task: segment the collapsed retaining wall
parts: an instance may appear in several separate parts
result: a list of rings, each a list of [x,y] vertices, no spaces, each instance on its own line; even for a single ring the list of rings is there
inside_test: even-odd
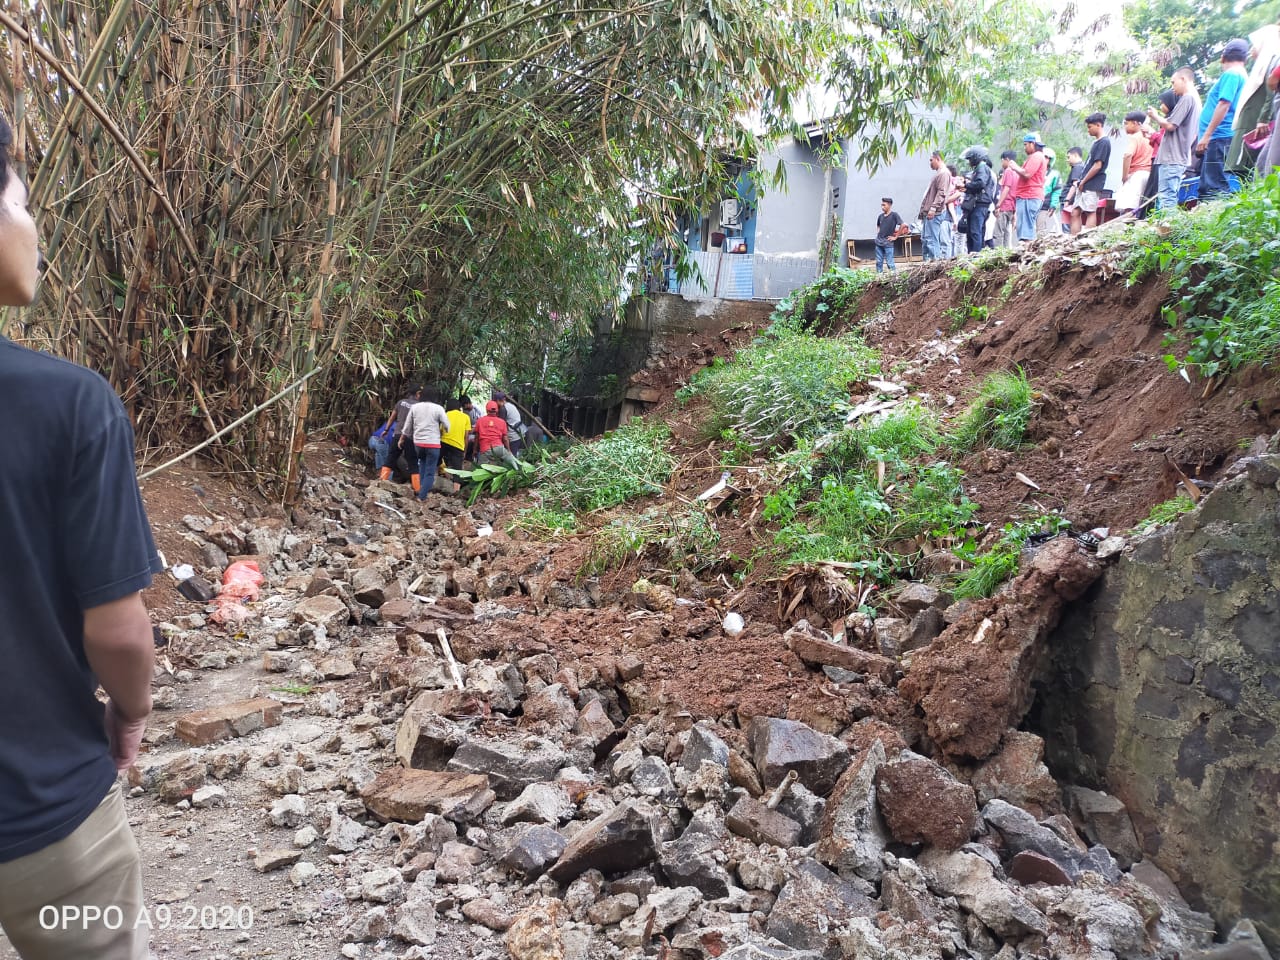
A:
[[[1052,641],[1057,669],[1055,688],[1041,691],[1038,711],[1051,765],[1061,777],[1108,790],[1128,804],[1144,853],[1179,882],[1183,892],[1227,926],[1239,915],[1252,918],[1273,950],[1280,946],[1280,654],[1280,455],[1241,460],[1227,480],[1177,523],[1133,543],[1087,596],[1067,614]]]

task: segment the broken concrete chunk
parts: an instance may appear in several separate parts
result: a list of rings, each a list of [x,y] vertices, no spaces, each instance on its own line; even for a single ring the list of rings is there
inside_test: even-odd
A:
[[[765,803],[750,797],[744,797],[735,804],[725,820],[726,826],[734,833],[758,844],[768,844],[784,848],[796,846],[799,842],[802,829],[799,823],[776,810],[770,809]]]
[[[1059,787],[1044,763],[1044,742],[1040,737],[1029,732],[1010,730],[1005,735],[998,752],[979,767],[970,779],[979,805],[983,806],[993,799],[1000,799],[1042,816],[1059,803]]]
[[[771,937],[793,948],[813,951],[831,960],[838,960],[843,954],[836,936],[839,929],[855,917],[872,917],[879,908],[854,884],[843,881],[814,861],[805,861],[783,888],[769,916],[765,931]]]
[[[595,869],[607,874],[621,873],[655,860],[657,852],[651,812],[634,801],[626,801],[584,826],[571,840],[559,860],[548,872],[552,879],[561,884],[568,883],[587,870]]]
[[[554,783],[534,783],[525,788],[521,794],[507,805],[502,814],[501,822],[506,825],[522,822],[528,822],[555,825],[569,820],[573,815],[574,807],[564,787]]]
[[[792,629],[785,635],[787,646],[806,664],[819,667],[836,666],[862,675],[875,677],[887,685],[892,685],[899,671],[896,663],[884,656],[849,646],[838,644],[815,637],[810,632]]]
[[[1068,793],[1074,811],[1083,825],[1086,837],[1092,842],[1103,846],[1115,856],[1121,868],[1127,869],[1135,862],[1142,859],[1142,854],[1133,825],[1125,805],[1118,799],[1108,794],[1080,786],[1068,787]]]
[[[885,747],[876,739],[867,750],[844,772],[828,800],[819,832],[819,838],[815,853],[818,859],[844,877],[858,876],[873,881],[879,878],[883,869],[881,856],[892,839],[882,819],[877,801],[875,779],[880,766],[886,762]]]
[[[849,762],[849,751],[842,742],[831,736],[819,733],[801,722],[757,716],[753,721],[749,738],[755,763],[766,789],[776,788],[790,770],[795,770],[801,783],[818,796],[827,797]]]
[[[546,825],[533,824],[519,830],[513,838],[510,845],[499,858],[500,864],[530,879],[539,876],[562,855],[566,847],[566,840],[558,831]]]
[[[726,743],[715,733],[710,724],[699,722],[690,729],[683,753],[680,759],[680,767],[692,773],[697,773],[702,762],[706,760],[727,768],[729,764],[729,749]]]
[[[335,633],[338,629],[347,624],[350,618],[350,611],[342,599],[336,596],[321,594],[303,600],[294,607],[293,616],[297,622],[311,624],[317,627],[323,627],[330,633]]]
[[[592,700],[583,707],[574,725],[574,732],[587,738],[593,746],[600,746],[615,734],[615,725],[608,715],[603,704],[600,700]]]
[[[330,851],[340,853],[353,853],[369,833],[368,828],[335,809],[331,815],[330,822],[326,838],[326,845]]]
[[[466,737],[464,728],[434,712],[435,700],[432,696],[433,691],[424,691],[409,707],[401,718],[397,727],[395,753],[400,762],[413,769],[443,769]]]
[[[900,843],[913,844],[921,843],[947,850],[957,849],[969,841],[977,823],[978,813],[972,788],[959,782],[947,771],[932,761],[914,754],[905,753],[900,758],[881,765],[876,775],[877,802],[884,822],[895,839]]]
[[[178,718],[174,732],[180,739],[194,746],[200,746],[226,739],[244,736],[257,730],[278,725],[282,714],[282,705],[277,701],[267,698],[255,698],[186,714]]]
[[[504,740],[475,737],[465,740],[445,766],[450,771],[485,774],[499,798],[512,800],[526,787],[533,783],[552,780],[555,773],[568,761],[564,750],[552,741],[539,737],[527,736]]]
[[[968,850],[950,851],[926,849],[916,861],[924,872],[931,890],[942,896],[954,896],[964,909],[976,915],[984,924],[1001,937],[1016,939],[1034,933],[1045,935],[1048,930],[1048,919],[1025,898],[994,877],[994,868],[981,856]]]
[[[469,822],[479,818],[495,799],[487,777],[477,774],[442,771],[413,770],[394,767],[380,773],[375,780],[361,792],[361,799],[370,812],[383,821],[421,822],[428,813],[435,813],[460,822]]]
[[[197,789],[203,786],[209,771],[208,765],[197,757],[194,752],[186,751],[165,762],[144,768],[130,767],[128,778],[131,786],[140,786],[149,791],[155,791],[162,801],[169,803],[177,803],[192,796]]]
[[[254,863],[255,869],[263,873],[270,872],[292,866],[302,858],[302,851],[294,849],[272,849],[260,852],[255,856]]]

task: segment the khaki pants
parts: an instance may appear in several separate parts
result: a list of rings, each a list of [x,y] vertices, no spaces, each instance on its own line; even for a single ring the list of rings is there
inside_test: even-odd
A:
[[[149,956],[147,927],[134,928],[143,900],[139,851],[127,822],[120,786],[116,783],[95,811],[69,836],[35,852],[0,865],[0,925],[22,960],[145,960]],[[0,940],[0,956],[7,955]]]

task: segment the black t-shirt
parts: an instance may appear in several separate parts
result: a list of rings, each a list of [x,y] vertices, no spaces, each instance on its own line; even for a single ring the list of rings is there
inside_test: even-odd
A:
[[[1067,181],[1064,187],[1064,197],[1066,191],[1081,180],[1086,169],[1084,162],[1082,162],[1072,165]]]
[[[117,771],[109,754],[101,703],[94,698],[98,683],[88,664],[83,646],[83,611],[144,589],[161,567],[135,478],[133,429],[119,400],[103,377],[83,367],[22,348],[0,336],[0,540],[6,555],[0,582],[0,812],[0,863],[16,859],[68,836],[92,813],[114,783]]]
[[[882,243],[886,243],[894,232],[902,225],[903,221],[899,214],[895,211],[891,211],[887,214],[880,214],[877,219],[877,225],[878,229],[877,240]]]
[[[1111,141],[1105,136],[1095,140],[1086,159],[1084,173],[1092,169],[1095,163],[1101,162],[1101,169],[1089,179],[1082,182],[1080,190],[1101,193],[1106,189],[1106,172],[1110,161],[1111,151]]]

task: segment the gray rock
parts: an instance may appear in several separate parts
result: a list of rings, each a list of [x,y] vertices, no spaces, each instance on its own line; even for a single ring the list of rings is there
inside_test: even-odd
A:
[[[1108,794],[1080,786],[1068,787],[1068,793],[1074,811],[1083,825],[1086,837],[1092,842],[1101,845],[1114,854],[1120,866],[1126,869],[1142,858],[1142,852],[1126,807],[1120,800]]]
[[[651,756],[645,758],[631,774],[630,781],[640,794],[647,797],[675,799],[675,786],[667,765],[658,757]]]
[[[350,943],[370,943],[391,935],[394,923],[389,907],[379,906],[370,909],[347,925],[342,932],[343,940]]]
[[[1049,942],[1051,950],[1057,938],[1063,947],[1079,942],[1081,932],[1095,956],[1113,956],[1123,960],[1141,960],[1150,955],[1147,951],[1147,932],[1143,918],[1133,906],[1096,889],[1082,887],[1068,890],[1065,896],[1049,910],[1050,917],[1062,926],[1063,934],[1059,937],[1051,936]]]
[[[766,789],[771,789],[779,784],[789,771],[795,770],[801,783],[817,795],[826,797],[850,761],[847,747],[836,738],[817,732],[801,722],[756,716],[753,721],[749,737],[754,761]]]
[[[397,598],[403,595],[403,591],[399,583],[388,575],[385,570],[376,565],[370,565],[357,570],[352,579],[352,589],[356,600],[370,607],[379,608],[388,600]]]
[[[883,869],[882,854],[892,840],[879,812],[875,782],[879,767],[887,761],[885,751],[881,741],[874,741],[863,757],[844,772],[828,800],[819,829],[815,854],[820,861],[835,870],[843,877],[857,876],[873,881],[879,879]]]
[[[363,876],[360,882],[361,897],[366,901],[377,903],[396,903],[404,898],[404,882],[399,868],[387,867],[373,870]]]
[[[303,798],[295,794],[291,794],[278,798],[273,804],[269,813],[270,819],[275,826],[294,828],[300,826],[307,816],[307,804]]]
[[[548,872],[552,879],[561,884],[571,881],[587,870],[596,869],[604,873],[621,873],[656,859],[657,848],[651,811],[633,801],[626,801],[586,825],[571,840],[558,861]]]
[[[760,944],[756,942],[738,945],[720,956],[720,960],[821,960],[823,954],[815,951],[803,950],[795,950],[777,943]]]
[[[979,855],[968,850],[946,851],[926,849],[917,860],[931,889],[940,896],[954,896],[962,908],[975,915],[989,928],[1003,938],[1017,939],[1032,933],[1043,935],[1048,932],[1048,921],[1044,914],[1018,893],[995,878],[994,867]]]
[[[896,603],[905,613],[914,614],[928,608],[944,609],[949,603],[950,599],[935,587],[921,582],[911,582],[895,598]]]
[[[523,822],[557,825],[572,818],[574,807],[563,787],[553,783],[534,783],[526,787],[518,797],[507,805],[503,812],[501,822],[505,825]]]
[[[847,921],[860,916],[871,917],[878,911],[878,905],[866,897],[858,887],[837,877],[815,861],[804,861],[783,888],[769,916],[765,931],[771,937],[793,948],[813,951],[831,960],[841,957],[842,951],[836,936],[839,930]]]
[[[910,622],[904,619],[889,617],[877,617],[873,625],[877,646],[881,654],[887,657],[896,658],[906,651],[910,634]]]
[[[665,931],[686,918],[702,901],[703,893],[695,887],[686,886],[674,888],[663,888],[655,891],[647,897],[646,905],[654,910],[654,931]]]
[[[1095,856],[1090,861],[1090,854],[1076,849],[1047,827],[1042,825],[1027,811],[999,799],[992,799],[982,809],[982,819],[998,832],[1011,852],[1015,854],[1025,850],[1030,850],[1055,861],[1074,882],[1086,868],[1102,872],[1108,867],[1101,858]]]
[[[303,600],[294,607],[293,616],[296,621],[324,628],[330,633],[334,633],[341,627],[347,624],[350,618],[350,612],[347,606],[338,596],[320,595]]]
[[[302,851],[286,849],[272,849],[258,852],[255,858],[254,863],[255,869],[262,873],[271,872],[288,866],[292,866],[301,859]]]
[[[707,814],[697,815],[677,840],[662,844],[658,861],[668,881],[675,886],[696,888],[709,898],[714,899],[728,896],[731,880],[726,869],[714,856],[714,851],[720,850],[729,837],[723,822]]]
[[[467,689],[477,692],[489,703],[493,710],[503,713],[513,713],[521,703],[525,693],[523,680],[517,667],[512,664],[495,664],[483,661],[474,661],[467,666]]]
[[[564,750],[552,741],[543,738],[528,736],[514,739],[467,738],[446,765],[446,770],[489,775],[491,787],[500,799],[514,799],[530,784],[551,780],[554,774],[568,761]]]
[[[329,850],[339,853],[349,853],[354,852],[369,833],[368,828],[335,810],[331,815],[329,827],[326,837],[326,845]]]
[[[625,918],[635,913],[639,906],[639,898],[633,893],[623,893],[607,897],[592,905],[587,912],[587,920],[591,923],[598,926],[607,926],[616,924]]]
[[[734,833],[756,844],[768,844],[783,848],[788,848],[799,845],[802,829],[799,823],[776,810],[770,809],[765,803],[750,797],[742,797],[734,806],[727,816],[725,822],[727,827]]]
[[[797,782],[793,784],[779,804],[777,810],[800,824],[802,829],[800,843],[808,845],[816,842],[819,828],[826,808],[826,801]]]
[[[540,876],[548,866],[560,858],[566,847],[566,840],[557,830],[542,824],[536,824],[519,829],[510,845],[499,858],[500,864],[529,878]]]
[[[704,721],[696,724],[689,730],[688,737],[680,762],[680,767],[691,773],[697,773],[702,762],[706,760],[727,768],[729,761],[729,747],[713,730],[710,724]]]

